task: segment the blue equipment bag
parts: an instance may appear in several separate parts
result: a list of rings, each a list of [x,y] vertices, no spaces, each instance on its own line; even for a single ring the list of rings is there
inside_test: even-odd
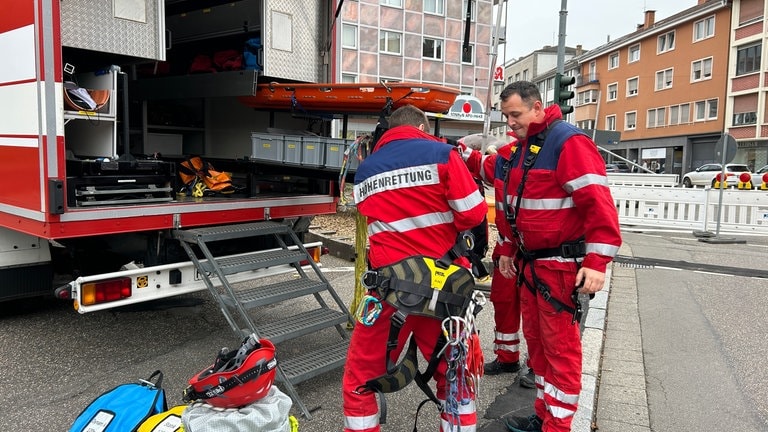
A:
[[[162,371],[157,370],[146,380],[141,380],[137,383],[129,383],[120,385],[102,394],[87,406],[78,416],[69,431],[74,432],[135,432],[146,419],[155,414],[167,411],[167,403],[165,393],[161,386],[163,377]],[[156,382],[151,381],[157,376]]]

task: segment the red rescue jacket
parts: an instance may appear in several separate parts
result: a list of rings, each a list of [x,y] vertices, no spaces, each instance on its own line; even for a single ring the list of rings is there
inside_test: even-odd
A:
[[[527,138],[499,148],[497,155],[485,155],[473,150],[465,150],[463,156],[471,172],[494,186],[496,202],[496,222],[500,237],[499,254],[513,257],[519,246],[506,217],[503,204],[507,202],[510,209],[514,209],[518,200],[518,188],[523,176],[523,162],[530,151],[531,140],[542,148],[528,173],[515,221],[522,242],[527,250],[556,248],[564,243],[584,238],[587,254],[582,263],[585,267],[603,272],[622,244],[617,212],[608,186],[605,164],[593,141],[574,126],[560,121],[554,134],[546,129],[562,117],[558,106],[554,105],[545,109],[546,117],[544,122],[530,124]],[[503,165],[511,159],[509,181],[505,186]],[[547,133],[546,145],[539,141],[540,133]],[[563,137],[558,143],[557,137]]]

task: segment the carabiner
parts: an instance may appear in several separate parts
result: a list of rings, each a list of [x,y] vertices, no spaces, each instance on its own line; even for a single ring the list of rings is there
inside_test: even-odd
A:
[[[356,317],[357,321],[366,326],[372,326],[381,313],[382,307],[380,300],[372,295],[365,295],[358,306],[356,313]]]
[[[464,318],[456,316],[449,316],[443,320],[442,324],[443,332],[447,340],[448,345],[456,346],[461,342],[463,329],[466,328],[466,321]]]

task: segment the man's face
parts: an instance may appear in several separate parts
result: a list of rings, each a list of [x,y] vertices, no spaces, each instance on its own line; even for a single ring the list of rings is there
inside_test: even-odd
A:
[[[530,107],[522,100],[518,94],[512,94],[507,100],[501,102],[501,112],[506,118],[506,122],[509,127],[517,136],[521,140],[527,137],[529,125],[533,122],[537,121],[542,111],[542,103],[539,101],[534,102]]]

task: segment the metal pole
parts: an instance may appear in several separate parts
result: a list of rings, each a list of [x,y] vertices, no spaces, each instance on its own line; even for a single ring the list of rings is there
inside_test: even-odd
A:
[[[489,74],[488,89],[486,97],[486,109],[484,118],[483,135],[482,133],[484,146],[487,143],[485,139],[489,136],[490,126],[491,97],[494,81],[496,62],[498,55],[499,36],[501,24],[502,11],[506,14],[506,9],[505,5],[506,1],[501,1],[498,6],[494,36],[494,40],[490,57]]]
[[[566,29],[567,7],[567,0],[561,0],[561,6],[559,24],[558,49],[557,50],[557,73],[564,74],[564,61],[565,49]]]
[[[724,188],[726,181],[725,167],[726,163],[726,154],[727,140],[724,132],[722,138],[723,144],[721,164],[721,177],[719,186],[719,194],[715,237],[719,236],[722,214],[722,207]]]

